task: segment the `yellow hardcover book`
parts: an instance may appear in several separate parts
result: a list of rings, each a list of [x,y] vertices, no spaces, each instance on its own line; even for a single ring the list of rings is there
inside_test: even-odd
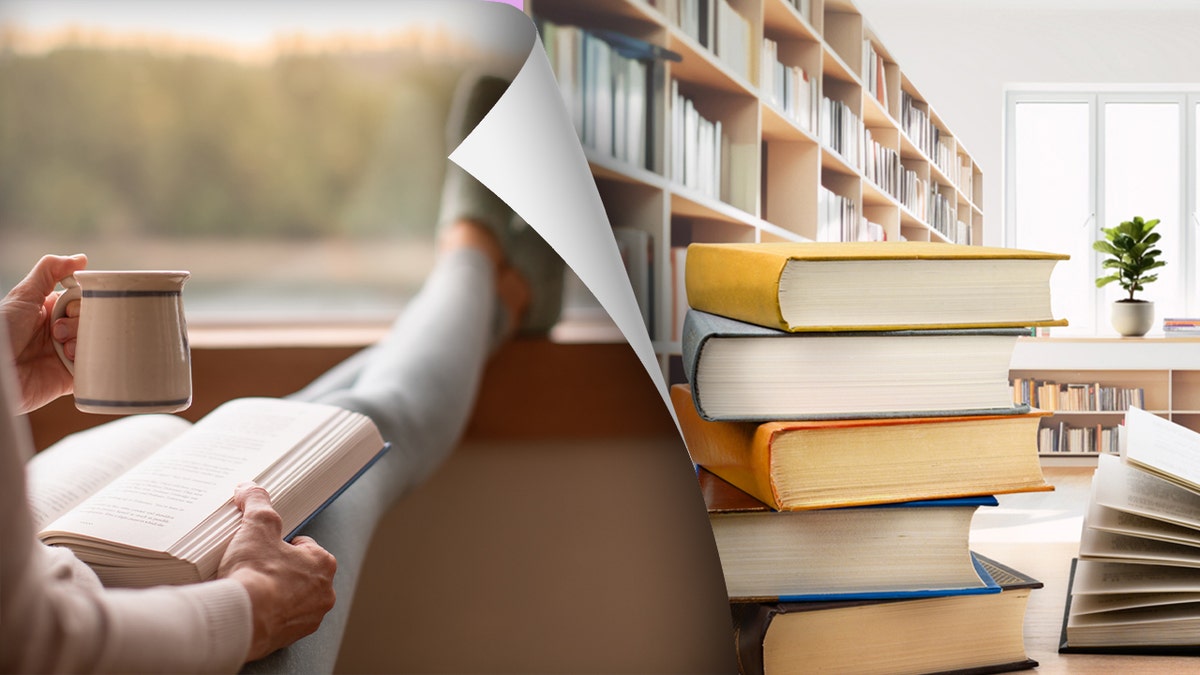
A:
[[[671,395],[692,461],[776,510],[800,510],[1053,490],[1043,477],[1036,440],[1039,420],[1048,413],[1036,411],[1021,414],[898,418],[874,418],[753,423],[704,421],[696,411],[687,385],[673,385]]]
[[[1067,322],[1053,318],[1050,302],[1050,275],[1056,263],[1069,257],[1062,254],[995,247],[967,246],[930,242],[691,244],[687,250],[686,283],[688,303],[692,308],[767,327],[791,331],[895,330],[902,329],[1061,326]]]

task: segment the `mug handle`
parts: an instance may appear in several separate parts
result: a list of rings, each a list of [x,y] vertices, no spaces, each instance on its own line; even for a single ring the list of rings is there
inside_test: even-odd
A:
[[[81,289],[78,282],[72,274],[59,281],[65,290],[58,296],[50,317],[51,324],[66,315],[66,307],[72,301],[81,299]],[[60,359],[71,374],[75,374],[73,362],[66,357],[62,343],[52,339],[52,343]]]

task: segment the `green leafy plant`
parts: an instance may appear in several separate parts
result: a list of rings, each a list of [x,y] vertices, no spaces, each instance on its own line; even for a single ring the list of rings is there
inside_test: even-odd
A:
[[[1111,228],[1100,228],[1106,239],[1094,242],[1093,249],[1110,256],[1102,261],[1103,268],[1114,272],[1096,279],[1096,287],[1102,287],[1116,280],[1129,295],[1127,301],[1136,301],[1135,293],[1144,290],[1145,285],[1157,280],[1158,274],[1149,274],[1150,271],[1164,266],[1166,262],[1157,258],[1163,252],[1154,246],[1161,239],[1161,234],[1152,230],[1161,220],[1155,219],[1148,221],[1139,216]]]

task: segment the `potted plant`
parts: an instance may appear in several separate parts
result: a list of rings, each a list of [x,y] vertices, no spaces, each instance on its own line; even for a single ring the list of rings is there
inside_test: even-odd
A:
[[[1147,221],[1139,216],[1111,228],[1101,228],[1106,239],[1095,241],[1092,248],[1109,256],[1102,261],[1102,266],[1112,273],[1096,278],[1096,287],[1102,287],[1115,281],[1128,293],[1128,297],[1114,301],[1112,311],[1112,322],[1115,329],[1123,336],[1142,336],[1149,330],[1152,324],[1154,311],[1152,302],[1136,298],[1136,293],[1143,290],[1145,285],[1157,280],[1157,275],[1149,272],[1165,265],[1165,261],[1157,259],[1163,252],[1154,245],[1160,240],[1161,234],[1152,230],[1161,220],[1155,219]]]

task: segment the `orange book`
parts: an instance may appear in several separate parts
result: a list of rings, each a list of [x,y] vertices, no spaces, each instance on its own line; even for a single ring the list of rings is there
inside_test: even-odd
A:
[[[1066,255],[995,247],[969,246],[930,242],[863,242],[797,243],[778,242],[741,244],[691,244],[687,251],[686,274],[687,298],[691,308],[766,327],[789,331],[828,331],[1055,326],[1067,324],[1052,317],[1049,280],[1055,264]]]
[[[670,394],[693,462],[703,467],[776,510],[796,510],[1052,490],[1042,474],[1036,438],[1040,419],[1048,413],[1037,410],[1022,414],[900,418],[870,418],[757,423],[747,422],[709,422],[698,416],[688,385],[673,385]]]

